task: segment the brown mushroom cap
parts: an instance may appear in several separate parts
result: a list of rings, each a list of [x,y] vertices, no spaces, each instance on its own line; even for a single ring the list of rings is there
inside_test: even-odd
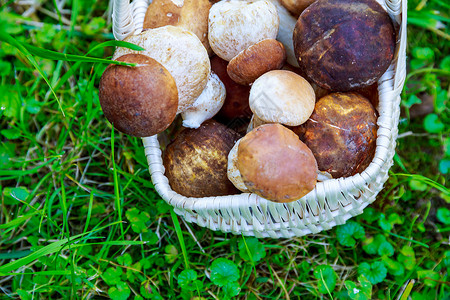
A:
[[[194,33],[200,40],[207,50],[209,46],[207,34],[208,26],[208,17],[211,4],[208,0],[184,0],[181,5],[172,0],[154,0],[149,4],[145,17],[143,27],[144,29],[161,27],[167,25],[179,26]]]
[[[307,75],[311,79],[323,88],[335,91],[348,91],[370,85],[377,81],[388,68],[393,58],[395,47],[395,31],[391,20],[387,12],[374,0],[355,0],[350,3],[346,0],[318,0],[305,9],[299,18],[294,30],[293,37],[295,53],[300,65]]]
[[[178,193],[187,197],[206,197],[237,194],[239,192],[228,179],[227,174],[227,161],[228,155],[235,143],[239,139],[239,135],[224,125],[212,120],[207,120],[197,129],[186,129],[179,133],[175,140],[167,146],[163,156],[163,161],[165,169],[165,173],[169,181],[171,188]]]
[[[317,179],[317,163],[311,151],[298,137],[294,132],[279,124],[265,124],[255,129],[246,135],[241,141],[238,148],[238,157],[237,166],[240,172],[245,185],[250,191],[259,195],[264,198],[277,202],[289,202],[300,199],[312,190],[315,186]]]
[[[163,131],[168,128],[175,118],[178,106],[178,94],[176,84],[174,79],[168,71],[159,63],[155,60],[147,56],[139,54],[128,54],[115,59],[119,61],[138,64],[136,67],[116,65],[111,65],[107,67],[101,78],[99,88],[99,97],[101,106],[105,116],[118,130],[127,134],[140,137],[152,136]]]
[[[283,6],[287,8],[293,15],[297,17],[310,5],[317,0],[280,0]]]
[[[351,176],[361,172],[369,165],[373,158],[376,148],[377,126],[377,115],[376,111],[368,99],[356,93],[332,93],[322,98],[317,102],[313,113],[308,121],[294,130],[311,150],[316,158],[318,164],[319,170],[327,172],[335,178]]]
[[[286,61],[286,53],[283,44],[274,39],[266,39],[259,42],[242,51],[229,62],[227,69],[228,74],[232,80],[243,85],[248,85],[254,82],[259,77],[265,73],[272,70],[280,69]]]

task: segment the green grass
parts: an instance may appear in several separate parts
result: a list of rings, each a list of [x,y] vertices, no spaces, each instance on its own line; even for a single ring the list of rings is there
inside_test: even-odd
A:
[[[88,299],[100,296],[118,299],[224,299],[234,296],[240,299],[440,299],[450,298],[450,223],[448,179],[450,161],[449,114],[450,49],[448,4],[442,0],[409,1],[411,21],[408,31],[408,79],[403,95],[397,155],[384,190],[362,216],[355,217],[345,225],[314,235],[289,239],[257,239],[215,232],[184,222],[155,192],[149,176],[141,140],[116,132],[102,115],[98,97],[98,82],[116,43],[112,42],[111,25],[107,19],[108,1],[71,0],[58,8],[55,1],[37,1],[35,8],[17,1],[3,1],[0,10],[0,196],[0,299]]]

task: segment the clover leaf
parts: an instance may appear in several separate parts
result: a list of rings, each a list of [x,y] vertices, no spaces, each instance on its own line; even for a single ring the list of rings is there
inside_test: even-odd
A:
[[[437,211],[436,216],[439,221],[446,225],[449,225],[450,223],[450,211],[448,208],[444,207],[439,207]]]
[[[431,113],[426,116],[423,122],[424,122],[424,129],[430,133],[438,133],[442,132],[445,128],[445,126],[442,122],[437,114],[433,113]]]
[[[369,254],[374,255],[378,253],[378,250],[381,244],[387,241],[385,236],[381,234],[377,234],[375,237],[371,237],[363,241],[363,245],[362,247],[365,252]]]
[[[165,257],[167,262],[170,263],[174,263],[176,260],[178,256],[178,249],[173,245],[167,245],[165,248],[165,253],[166,251]]]
[[[126,213],[127,218],[131,223],[132,230],[137,233],[147,232],[148,230],[146,224],[150,219],[150,215],[146,212],[142,212],[138,210],[138,209],[134,207],[135,208],[128,209]]]
[[[387,274],[387,270],[383,263],[378,261],[377,261],[370,264],[366,262],[361,263],[358,268],[358,274],[363,275],[374,285],[381,282],[386,278]]]
[[[381,243],[378,248],[378,254],[381,256],[392,256],[394,253],[394,247],[387,241],[385,241]]]
[[[433,288],[437,285],[440,279],[440,276],[438,272],[431,270],[420,270],[416,272],[419,279],[423,279],[425,285],[430,287]]]
[[[314,271],[314,277],[319,280],[318,282],[318,286],[319,292],[323,294],[330,293],[333,291],[336,285],[337,276],[335,272],[331,266],[325,265],[319,265]]]
[[[412,270],[415,266],[416,264],[416,260],[414,251],[412,247],[404,245],[400,251],[400,253],[397,257],[398,261],[402,263],[404,267],[408,270]]]
[[[235,281],[236,282],[231,282],[224,286],[223,289],[225,296],[226,299],[237,296],[241,290],[241,288],[239,284]]]
[[[395,224],[403,224],[403,219],[396,213],[391,213],[387,219],[386,220],[386,216],[384,214],[380,214],[379,223],[380,227],[384,230],[387,231],[391,231]]]
[[[349,221],[349,222],[345,224],[338,227],[336,232],[338,241],[341,245],[349,247],[353,247],[356,243],[356,239],[361,239],[365,237],[365,231],[363,227],[359,224],[355,222],[351,221]]]
[[[121,281],[122,270],[120,268],[114,269],[116,268],[109,267],[102,275],[102,277],[108,285],[112,285],[117,284]]]
[[[248,238],[244,239],[241,239],[238,244],[239,252],[240,257],[244,260],[247,261],[257,262],[259,261],[266,256],[266,253],[263,244],[259,242],[257,238]]]
[[[217,258],[211,265],[211,274],[210,278],[213,283],[219,286],[224,286],[239,279],[239,270],[235,263],[231,261],[224,258]]]
[[[379,215],[381,214],[372,207],[367,207],[364,211],[359,217],[360,220],[363,220],[370,224],[379,219]]]
[[[384,257],[383,260],[384,263],[387,268],[389,273],[395,276],[399,276],[403,275],[405,270],[404,266],[400,263],[388,257]]]
[[[111,287],[108,291],[109,296],[114,300],[127,300],[131,293],[130,289],[126,283],[124,282],[119,282],[115,287]]]
[[[347,288],[349,297],[352,299],[359,300],[367,300],[372,299],[372,285],[368,279],[363,275],[359,275],[361,276],[358,276],[359,285],[351,281],[345,281],[345,287]]]
[[[190,270],[184,270],[179,274],[178,279],[178,283],[182,289],[190,291],[200,290],[203,288],[203,284],[201,281],[197,280],[197,274],[194,270],[188,269]]]
[[[130,254],[128,253],[127,253],[122,256],[117,257],[117,262],[121,265],[126,266],[130,266],[132,263],[132,258]]]

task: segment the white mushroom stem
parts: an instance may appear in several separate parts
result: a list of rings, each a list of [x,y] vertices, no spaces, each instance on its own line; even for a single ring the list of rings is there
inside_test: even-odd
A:
[[[181,113],[183,120],[183,126],[196,129],[205,121],[212,118],[216,114],[217,114],[222,107],[224,103],[226,95],[226,89],[224,85],[217,75],[213,73],[211,73],[206,86],[202,93],[195,101],[192,107]]]
[[[257,117],[255,114],[253,114],[247,129],[247,133],[248,133],[253,130],[253,129],[257,127],[271,122],[266,122]]]
[[[234,146],[230,151],[228,157],[228,165],[227,174],[228,178],[233,184],[236,188],[243,192],[249,192],[242,179],[241,174],[238,168],[237,167],[237,161],[238,157],[237,156],[238,148],[239,144],[242,139],[241,139],[236,142]]]
[[[293,16],[290,13],[278,0],[269,0],[274,4],[277,9],[278,14],[280,23],[279,24],[279,30],[276,39],[282,43],[286,50],[287,58],[287,62],[291,65],[295,67],[299,67],[297,60],[294,53],[293,38],[293,32],[297,19]]]

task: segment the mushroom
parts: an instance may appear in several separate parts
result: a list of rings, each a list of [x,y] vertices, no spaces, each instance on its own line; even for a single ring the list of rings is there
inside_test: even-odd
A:
[[[297,17],[310,5],[317,0],[280,0],[283,6],[287,8],[293,15]]]
[[[394,56],[395,44],[395,33],[391,18],[378,2],[374,0],[354,0],[350,5],[348,0],[330,0],[328,1],[316,1],[303,11],[295,27],[293,35],[295,54],[301,67],[307,76],[323,88],[335,91],[349,91],[368,86],[376,82],[388,68]]]
[[[184,29],[168,25],[154,29],[150,29],[136,35],[132,35],[126,38],[125,41],[140,46],[146,50],[140,52],[121,47],[116,49],[113,59],[129,53],[140,53],[153,58],[165,67],[170,73],[175,80],[178,89],[179,101],[177,113],[181,113],[193,105],[194,101],[200,96],[206,85],[211,71],[208,53],[196,35]]]
[[[151,136],[161,132],[168,128],[175,118],[178,106],[178,94],[175,81],[167,69],[155,60],[147,56],[139,54],[128,54],[115,59],[119,61],[138,64],[135,67],[118,65],[111,65],[107,67],[101,78],[99,86],[99,98],[102,109],[105,116],[118,130],[132,136],[142,137]]]
[[[279,30],[276,39],[282,43],[286,49],[287,61],[289,64],[295,67],[300,67],[295,56],[294,48],[293,43],[293,32],[296,23],[298,19],[291,15],[289,11],[281,4],[279,0],[269,0],[274,4],[277,9],[277,11],[279,18]]]
[[[279,69],[282,67],[286,59],[286,53],[283,44],[274,39],[266,39],[257,43],[242,51],[230,61],[227,67],[227,72],[231,79],[240,84],[244,85],[248,85],[252,83],[263,74],[269,71]]]
[[[222,1],[215,4],[210,8],[209,18],[208,37],[210,45],[214,52],[224,60],[229,61],[238,54],[250,46],[268,38],[275,39],[278,31],[279,20],[276,8],[270,1],[266,0],[254,1],[255,0],[245,1],[232,0],[228,1]]]
[[[294,132],[279,124],[265,124],[255,129],[242,138],[238,147],[237,162],[237,167],[240,173],[244,184],[250,192],[254,193],[266,199],[277,202],[290,202],[299,199],[307,194],[314,188],[317,181],[317,163],[311,151],[298,137]]]
[[[248,188],[245,185],[243,181],[239,170],[237,166],[237,153],[239,144],[241,140],[241,139],[236,142],[236,143],[230,151],[228,157],[228,161],[227,176],[229,180],[233,183],[236,188],[245,193],[245,192],[249,192]]]
[[[223,82],[226,89],[226,96],[225,101],[220,111],[218,112],[217,117],[222,123],[229,124],[238,121],[245,121],[250,119],[252,113],[249,107],[249,97],[250,87],[238,84],[230,78],[227,72],[227,66],[228,62],[217,56],[211,57],[211,67],[213,72],[217,74],[222,82]]]
[[[208,197],[235,194],[239,192],[227,178],[227,158],[230,151],[239,137],[239,135],[225,126],[213,120],[208,120],[201,125],[198,129],[185,129],[179,133],[173,142],[168,145],[163,154],[163,162],[167,178],[172,189],[176,192],[187,197]]]
[[[356,93],[332,93],[320,99],[316,104],[315,109],[309,120],[305,123],[293,129],[311,150],[316,158],[318,164],[319,170],[329,173],[333,178],[346,177],[362,172],[371,162],[375,152],[376,147],[377,127],[377,115],[376,111],[368,99]]]
[[[292,72],[283,70],[275,70],[266,73],[256,80],[251,87],[249,100],[250,108],[258,118],[267,123],[279,123],[291,126],[297,126],[307,121],[314,109],[315,101],[315,96],[314,91],[310,84],[302,77]]]
[[[225,100],[226,94],[225,86],[221,81],[217,75],[211,72],[211,74],[206,87],[203,91],[201,95],[196,99],[192,107],[188,109],[181,113],[183,120],[183,126],[190,128],[197,128],[206,120],[210,119],[219,112]]]
[[[161,27],[167,25],[171,25],[183,28],[192,32],[198,37],[206,49],[210,49],[207,35],[208,27],[208,17],[211,4],[208,0],[185,0],[180,3],[180,1],[168,0],[155,0],[150,3],[147,9],[143,25],[143,29],[151,29]]]

